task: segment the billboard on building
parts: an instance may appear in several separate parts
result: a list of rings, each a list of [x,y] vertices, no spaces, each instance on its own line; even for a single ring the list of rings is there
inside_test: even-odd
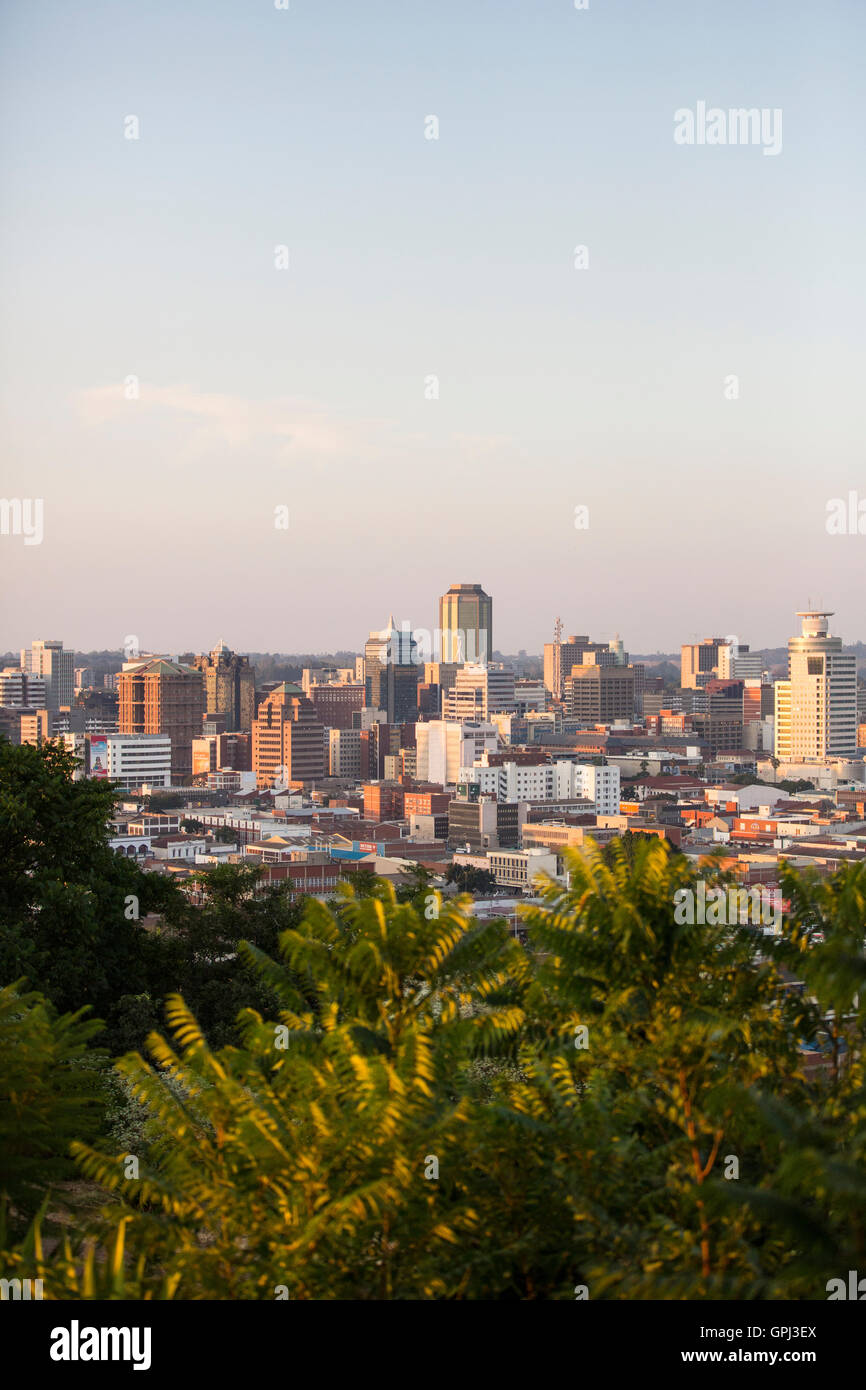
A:
[[[90,734],[90,765],[89,769],[91,777],[108,778],[108,740],[106,734]]]

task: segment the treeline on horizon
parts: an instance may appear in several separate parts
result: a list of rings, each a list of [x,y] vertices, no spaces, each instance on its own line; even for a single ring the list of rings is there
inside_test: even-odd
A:
[[[570,887],[547,880],[540,905],[527,905],[525,946],[501,922],[476,922],[469,896],[442,897],[421,872],[400,888],[361,878],[331,902],[291,902],[280,888],[262,889],[245,865],[222,865],[201,874],[205,905],[195,908],[175,884],[111,853],[106,841],[113,791],[97,781],[71,781],[71,758],[62,747],[0,744],[0,1275],[42,1279],[45,1299],[826,1299],[829,1282],[866,1269],[866,1092],[864,1086],[866,866],[855,863],[824,879],[782,867],[782,891],[792,908],[778,940],[737,924],[676,924],[674,896],[698,881],[690,862],[657,839],[621,841],[569,857]],[[702,876],[718,886],[728,882],[711,861]]]

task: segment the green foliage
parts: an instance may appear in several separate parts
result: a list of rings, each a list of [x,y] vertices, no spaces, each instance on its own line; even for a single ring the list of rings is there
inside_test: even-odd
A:
[[[496,891],[497,886],[495,876],[488,870],[476,868],[474,865],[452,864],[448,868],[446,875],[446,882],[456,884],[461,892],[473,894],[490,894]]]
[[[127,910],[137,905],[139,919],[151,911],[168,910],[177,899],[177,888],[109,850],[106,825],[112,813],[115,793],[111,785],[93,778],[73,781],[74,758],[60,743],[14,746],[0,738],[0,984],[24,977],[65,1013],[89,1004],[111,1027],[117,999],[124,994],[151,990],[159,999],[172,987],[173,977],[158,937],[144,932]]]
[[[13,1231],[25,1224],[43,1202],[46,1190],[75,1174],[67,1152],[73,1139],[96,1134],[101,1123],[103,1106],[98,1075],[85,1061],[88,1045],[101,1030],[100,1022],[83,1020],[84,1011],[60,1016],[39,994],[23,992],[21,981],[0,990],[0,1205],[7,1207],[7,1218]]]
[[[38,1252],[40,1220],[0,1260],[73,1298],[572,1299],[579,1284],[595,1299],[808,1299],[825,1297],[826,1281],[865,1263],[866,1091],[863,1074],[865,869],[856,865],[826,880],[785,870],[783,891],[793,907],[782,938],[773,942],[747,926],[677,922],[676,893],[696,890],[696,869],[662,840],[637,838],[566,855],[568,887],[549,878],[541,886],[541,903],[524,909],[529,946],[519,946],[502,922],[477,923],[466,894],[444,901],[422,872],[396,890],[379,879],[341,888],[334,902],[292,904],[281,891],[263,891],[254,869],[225,865],[201,875],[206,904],[178,915],[172,928],[181,990],[169,992],[166,1037],[151,1027],[144,1057],[133,1049],[114,1066],[107,1138],[77,1132],[72,1149],[84,1178],[105,1194],[105,1208],[52,1253]],[[153,1017],[153,994],[125,991],[117,1024],[136,1037]],[[824,1075],[806,1077],[800,1045],[817,1040],[825,1046]],[[26,1072],[51,1065],[43,1049],[25,1038],[18,1064]],[[728,882],[711,861],[702,872],[711,885]]]

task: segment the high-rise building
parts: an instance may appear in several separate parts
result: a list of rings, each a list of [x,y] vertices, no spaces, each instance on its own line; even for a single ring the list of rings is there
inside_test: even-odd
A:
[[[443,701],[443,715],[447,719],[489,720],[494,714],[512,711],[516,709],[514,672],[509,667],[486,665],[466,665],[457,671],[453,687],[448,692]]]
[[[202,733],[202,716],[204,708],[204,686],[199,669],[158,657],[127,661],[118,675],[119,706],[118,711],[118,729],[121,734],[167,734],[171,737],[172,755],[172,775],[175,783],[188,784],[192,774],[192,741]]]
[[[208,714],[226,714],[226,732],[250,731],[255,712],[255,669],[250,666],[248,657],[235,654],[221,640],[209,654],[199,654],[194,659],[193,666],[202,672],[205,692],[205,709]]]
[[[635,669],[629,665],[599,664],[593,660],[573,665],[565,683],[565,697],[567,714],[586,723],[608,723],[633,719],[635,702]]]
[[[28,706],[35,709],[42,709],[46,707],[46,688],[44,676],[30,674],[20,667],[8,667],[0,671],[0,706],[9,707]]]
[[[740,680],[725,680],[713,678],[704,687],[707,699],[706,713],[693,714],[693,728],[703,742],[707,744],[711,756],[715,757],[718,753],[736,751],[743,747],[744,705],[744,682]]]
[[[491,659],[493,648],[492,633],[492,599],[479,584],[453,584],[439,602],[439,623],[441,638],[441,662],[446,663],[470,663],[485,664]]]
[[[352,730],[354,715],[364,708],[366,695],[364,682],[347,682],[312,683],[307,693],[323,725],[331,729]]]
[[[361,776],[361,730],[333,727],[328,730],[329,752],[328,772],[331,777],[359,780]]]
[[[252,727],[252,761],[257,787],[268,787],[279,784],[297,787],[323,780],[326,769],[326,753],[325,730],[312,704],[299,686],[286,682],[273,689],[259,706]]]
[[[583,664],[588,655],[592,655],[596,665],[628,665],[628,654],[623,651],[621,642],[618,638],[610,643],[593,642],[587,635],[571,634],[563,641],[544,644],[544,685],[556,699],[562,699],[565,693],[565,681],[569,676],[573,666]]]
[[[728,645],[726,637],[713,637],[705,639],[701,643],[683,644],[681,648],[681,687],[686,688],[699,688],[705,686],[707,681],[718,675],[719,652],[722,647]]]
[[[763,658],[761,654],[751,652],[747,644],[728,643],[719,648],[717,671],[719,679],[759,680],[763,672]]]
[[[64,649],[62,642],[55,640],[38,640],[32,642],[31,648],[21,650],[21,668],[26,674],[43,676],[45,680],[45,708],[56,710],[63,706],[71,706],[74,698],[74,651]]]
[[[806,610],[797,614],[802,620],[801,635],[790,639],[788,645],[788,680],[775,682],[775,755],[780,761],[799,762],[853,757],[857,750],[857,697],[855,656],[843,654],[841,638],[829,635],[828,622],[831,611]]]
[[[416,775],[419,782],[443,785],[456,785],[461,767],[472,766],[484,752],[496,752],[499,745],[498,731],[493,723],[481,722],[474,723],[439,720],[434,720],[416,725]]]
[[[387,626],[382,632],[371,631],[365,646],[366,704],[385,711],[389,725],[414,719],[418,709],[418,688],[421,672],[416,644],[410,631],[396,629],[392,615]]]

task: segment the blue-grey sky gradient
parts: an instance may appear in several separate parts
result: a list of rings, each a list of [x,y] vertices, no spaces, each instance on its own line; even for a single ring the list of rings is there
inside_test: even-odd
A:
[[[862,79],[866,10],[860,0],[659,0],[592,0],[586,12],[564,0],[293,0],[287,12],[267,0],[21,1],[2,6],[2,393],[3,495],[44,498],[44,543],[1,536],[5,647],[56,635],[78,648],[115,647],[134,632],[146,649],[203,649],[222,636],[238,650],[354,649],[389,616],[432,628],[438,595],[455,581],[480,582],[493,595],[496,646],[539,650],[560,613],[567,630],[622,636],[633,651],[669,650],[697,635],[734,632],[756,646],[785,642],[807,600],[837,610],[832,627],[847,639],[866,638],[866,536],[827,534],[827,501],[866,490],[864,459],[864,106]],[[701,101],[721,107],[782,108],[783,146],[775,158],[756,146],[677,146],[673,112]],[[289,530],[274,529],[274,507],[289,506]],[[589,529],[574,529],[576,505],[589,506]],[[589,247],[589,268],[574,269],[577,244]],[[139,378],[140,399],[123,399],[128,376]],[[140,121],[140,139],[123,138],[128,115]],[[439,140],[425,139],[426,116],[439,118]],[[278,245],[289,247],[289,270],[274,268]],[[428,376],[439,377],[439,399],[424,396]],[[739,378],[739,399],[725,399],[728,376]]]

